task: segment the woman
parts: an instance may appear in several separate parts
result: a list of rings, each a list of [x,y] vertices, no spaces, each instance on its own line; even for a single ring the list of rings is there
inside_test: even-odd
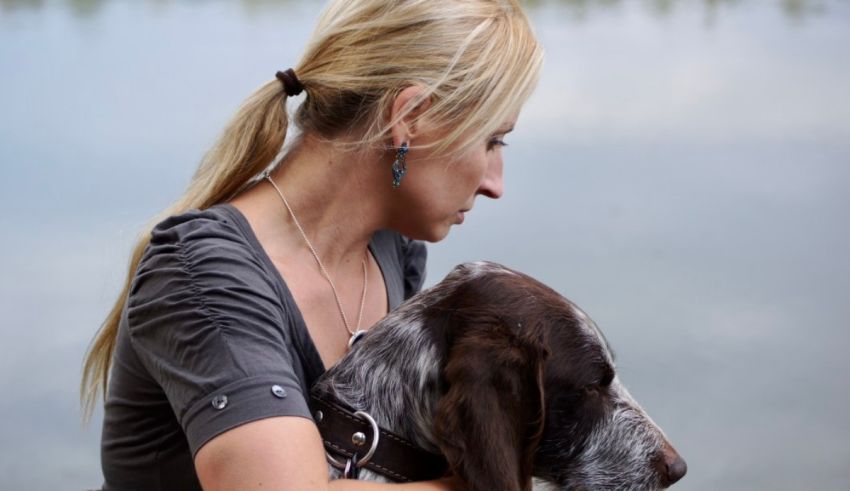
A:
[[[497,199],[502,193],[502,146],[536,81],[543,55],[516,0],[334,0],[324,13],[299,66],[281,72],[250,97],[201,164],[187,192],[136,245],[125,288],[93,344],[84,366],[83,395],[89,407],[108,381],[101,456],[107,489],[304,490],[339,489],[461,489],[455,480],[393,485],[328,480],[322,444],[304,398],[313,380],[345,353],[355,332],[366,329],[422,286],[425,247],[415,240],[438,241],[463,220],[478,194]],[[287,99],[306,92],[294,118],[300,136],[288,137]]]

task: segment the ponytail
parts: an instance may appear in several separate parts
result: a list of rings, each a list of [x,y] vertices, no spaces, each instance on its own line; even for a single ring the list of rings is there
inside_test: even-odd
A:
[[[152,228],[163,219],[173,215],[181,214],[191,209],[204,209],[230,198],[246,186],[275,160],[283,146],[288,126],[286,107],[287,96],[279,80],[274,80],[261,87],[244,102],[218,141],[205,156],[183,196],[149,222],[134,247],[122,291],[91,344],[83,364],[80,394],[84,412],[84,419],[88,421],[100,393],[105,399],[111,363],[116,341],[121,314],[137,267],[150,241]]]

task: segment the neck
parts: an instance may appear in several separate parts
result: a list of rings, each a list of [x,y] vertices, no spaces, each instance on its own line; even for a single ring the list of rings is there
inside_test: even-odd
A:
[[[330,145],[306,137],[270,175],[290,205],[295,216],[330,274],[354,264],[359,266],[373,233],[386,227],[387,192],[381,191],[379,169],[388,170],[373,164],[383,157],[379,152],[346,152],[333,149]],[[283,257],[305,246],[293,220],[273,186],[262,180],[259,184],[237,199],[249,202],[254,209],[264,210],[256,215],[272,249],[271,253]],[[389,177],[384,176],[387,182],[385,187],[390,188]]]

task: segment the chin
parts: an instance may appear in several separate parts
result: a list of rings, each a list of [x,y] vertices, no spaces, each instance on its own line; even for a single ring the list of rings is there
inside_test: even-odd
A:
[[[434,231],[428,234],[426,234],[420,237],[409,237],[413,239],[421,240],[432,243],[440,242],[448,236],[449,229],[438,231]]]
[[[424,227],[415,229],[405,229],[399,230],[399,232],[411,239],[424,241],[432,243],[440,242],[447,237],[451,229],[451,224],[443,224],[439,226],[427,228]]]

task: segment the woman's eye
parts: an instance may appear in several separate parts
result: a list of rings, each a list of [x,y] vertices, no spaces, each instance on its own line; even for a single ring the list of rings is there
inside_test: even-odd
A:
[[[489,140],[487,147],[487,150],[491,150],[497,147],[504,147],[509,145],[504,141],[504,140],[496,138]]]

